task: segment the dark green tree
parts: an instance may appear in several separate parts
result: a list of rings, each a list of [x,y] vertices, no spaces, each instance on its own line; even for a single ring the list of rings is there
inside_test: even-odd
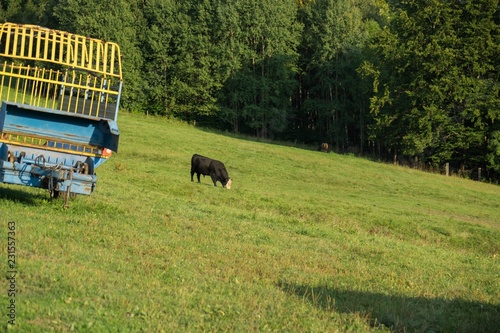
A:
[[[380,2],[371,1],[339,0],[318,0],[302,9],[300,18],[306,26],[301,47],[301,81],[299,104],[300,127],[311,132],[310,140],[334,143],[336,148],[341,151],[356,146],[362,151],[365,137],[369,99],[367,86],[357,69],[365,58],[368,41],[378,30],[382,20],[380,13]]]
[[[395,154],[419,157],[436,166],[447,161],[463,167],[487,166],[495,169],[496,157],[494,153],[495,141],[494,131],[500,118],[498,77],[499,42],[498,7],[498,1],[485,0],[475,1],[453,1],[431,0],[424,3],[420,1],[409,1],[399,4],[394,11],[394,19],[388,29],[384,30],[376,44],[380,62],[374,69],[376,93],[372,100],[372,112],[376,122],[372,135]]]
[[[220,17],[230,29],[228,38],[221,41],[220,48],[224,50],[231,60],[227,64],[229,76],[222,91],[221,105],[226,119],[231,119],[234,130],[238,130],[240,119],[247,126],[254,130],[257,136],[268,137],[283,131],[286,127],[288,118],[292,110],[290,100],[296,85],[295,75],[297,70],[296,63],[298,55],[297,50],[301,29],[301,25],[296,22],[297,2],[292,0],[273,1],[269,0],[256,2],[248,0],[224,3],[230,14]]]
[[[192,2],[181,2],[165,0],[154,0],[146,3],[145,12],[148,27],[144,46],[146,62],[145,68],[148,76],[150,99],[153,112],[178,116],[184,119],[195,119],[199,117],[214,116],[217,112],[216,97],[221,85],[221,61],[218,55],[217,37],[219,29],[216,24],[216,2],[207,0]]]
[[[173,115],[173,110],[177,104],[177,100],[174,95],[171,86],[172,79],[175,74],[173,68],[177,50],[176,51],[177,44],[181,43],[179,36],[183,30],[188,28],[187,19],[181,12],[180,5],[177,1],[159,0],[153,0],[147,2],[144,8],[144,15],[146,23],[144,44],[142,48],[144,60],[144,71],[147,83],[147,113],[166,115]]]
[[[125,0],[111,0],[107,1],[93,0],[61,0],[54,8],[54,15],[58,22],[59,29],[87,36],[115,42],[119,44],[121,50],[124,81],[124,88],[122,100],[122,106],[127,109],[136,110],[141,108],[145,99],[145,81],[142,75],[143,58],[140,48],[141,42],[143,38],[142,29],[144,22],[142,11],[137,2]]]
[[[25,24],[33,24],[52,28],[56,28],[56,21],[53,16],[53,8],[57,2],[57,0],[5,0],[0,2],[0,19],[3,21]]]
[[[252,53],[248,44],[245,28],[242,24],[248,3],[248,1],[240,1],[223,0],[218,2],[216,19],[216,23],[219,28],[216,35],[217,45],[217,55],[221,60],[220,72],[223,85],[217,96],[220,109],[219,119],[230,124],[232,130],[238,133],[241,129],[241,124],[244,120],[243,115],[243,111],[245,107],[252,104],[254,99],[254,93],[253,89],[248,89],[249,86],[256,86],[249,64],[251,63]],[[246,124],[242,124],[248,128]]]

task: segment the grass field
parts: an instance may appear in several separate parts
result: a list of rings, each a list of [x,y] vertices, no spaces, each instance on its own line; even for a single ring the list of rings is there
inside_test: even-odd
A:
[[[2,285],[2,327],[14,332],[234,332],[499,332],[500,325],[500,187],[452,177],[446,177],[342,155],[322,153],[301,148],[260,142],[204,130],[174,121],[121,113],[119,120],[121,135],[120,151],[98,170],[98,187],[91,197],[82,196],[71,201],[69,210],[63,208],[63,200],[50,201],[45,190],[0,184],[0,223],[3,242],[1,249],[3,273],[7,274],[7,239],[9,222],[15,222],[16,269],[15,324],[8,326],[8,278]],[[190,159],[193,152],[223,160],[233,181],[231,190],[213,186],[209,177],[202,178],[201,184],[190,182]]]

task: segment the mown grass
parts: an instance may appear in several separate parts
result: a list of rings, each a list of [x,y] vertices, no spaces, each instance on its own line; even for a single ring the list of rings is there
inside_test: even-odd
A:
[[[496,332],[500,326],[500,270],[498,254],[500,246],[500,187],[451,177],[445,177],[373,162],[358,158],[260,142],[204,130],[170,120],[122,114],[119,120],[121,135],[120,151],[98,170],[98,187],[92,196],[75,198],[65,210],[62,201],[50,202],[44,190],[0,185],[0,217],[2,229],[7,235],[7,221],[16,221],[18,266],[16,324],[10,330],[22,332],[72,331],[95,332],[367,332],[375,331],[424,332]],[[222,160],[234,182],[231,191],[213,186],[209,177],[203,178],[201,184],[190,182],[190,157],[194,152]],[[1,246],[2,257],[6,258],[6,246]]]

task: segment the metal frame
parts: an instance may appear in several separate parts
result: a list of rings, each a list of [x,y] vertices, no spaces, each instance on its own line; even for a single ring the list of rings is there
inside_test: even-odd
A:
[[[70,194],[91,194],[97,181],[94,169],[106,161],[118,147],[119,131],[116,123],[122,88],[121,52],[117,44],[83,36],[33,25],[5,23],[0,25],[0,97],[2,104],[0,115],[0,182],[47,188],[53,197],[64,191],[67,205]]]
[[[42,107],[91,116],[112,119],[116,121],[122,88],[121,52],[117,44],[70,33],[32,25],[23,25],[11,23],[0,24],[0,58],[4,59],[0,66],[0,96],[2,100]]]

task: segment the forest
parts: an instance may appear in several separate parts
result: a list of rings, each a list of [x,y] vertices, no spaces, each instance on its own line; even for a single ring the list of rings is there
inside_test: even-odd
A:
[[[500,178],[500,0],[190,0],[0,0],[0,18],[4,21],[38,25],[116,42],[120,45],[123,58],[124,87],[122,110],[176,118],[199,125],[268,139],[290,141],[313,145],[328,143],[335,152],[358,154],[405,165],[437,169],[446,163],[469,178],[480,167],[485,178],[498,183]]]

